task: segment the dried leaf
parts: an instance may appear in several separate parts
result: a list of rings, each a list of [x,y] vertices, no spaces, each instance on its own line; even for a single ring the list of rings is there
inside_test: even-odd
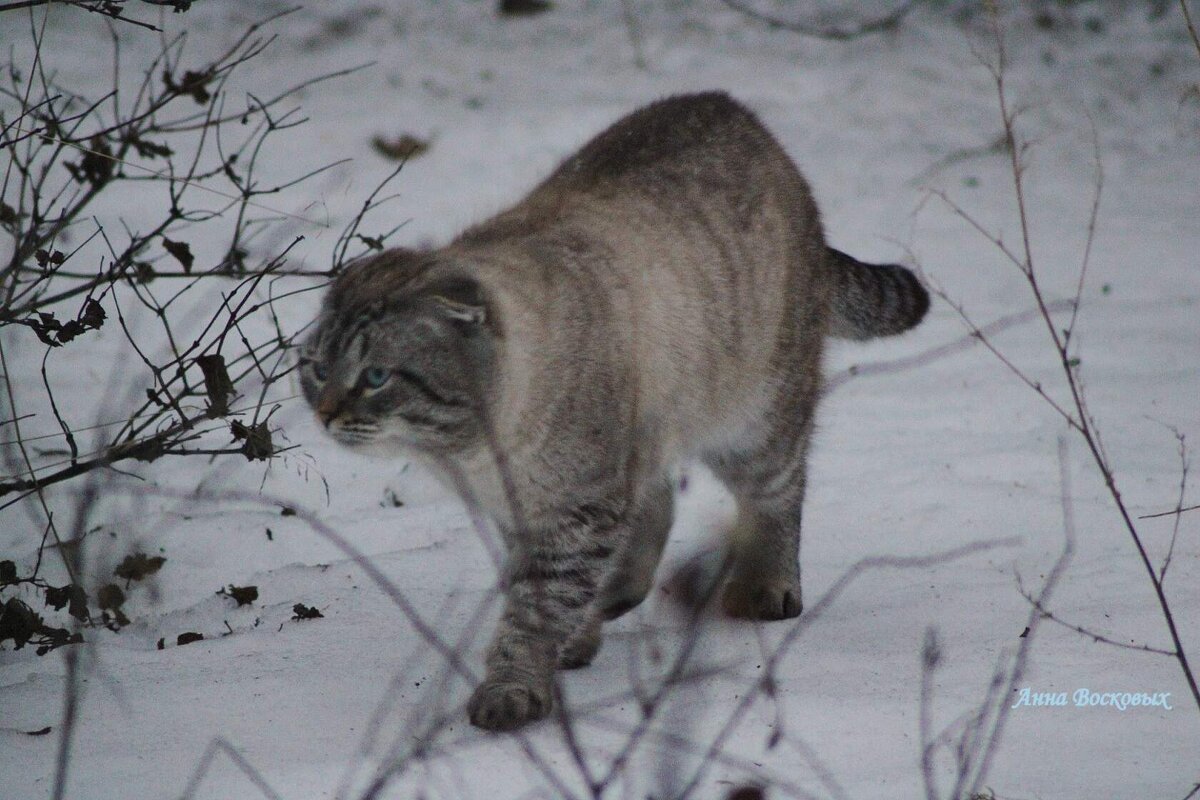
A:
[[[156,436],[151,438],[124,448],[124,452],[129,456],[141,461],[149,463],[154,461],[163,456],[164,448],[162,437]]]
[[[32,640],[38,646],[36,653],[40,656],[61,645],[83,641],[79,633],[71,634],[67,629],[48,627],[43,621],[27,604],[16,598],[10,598],[0,609],[0,643],[9,638],[13,640],[15,649],[20,649]]]
[[[266,460],[274,455],[274,448],[271,434],[266,421],[248,426],[234,419],[231,423],[231,431],[235,441],[243,441],[241,452],[249,461],[260,460]]]
[[[355,236],[373,251],[382,251],[384,247],[383,239],[379,237],[373,237],[359,234]]]
[[[59,347],[61,343],[50,335],[59,331],[63,326],[55,317],[54,312],[38,312],[37,314],[17,321],[33,330],[41,342],[53,347]]]
[[[87,331],[99,329],[107,318],[107,315],[100,303],[90,297],[85,303],[77,318],[61,324],[57,323],[56,336],[58,344],[65,344]]]
[[[166,557],[158,556],[149,557],[141,553],[135,553],[126,556],[114,571],[115,575],[128,581],[139,581],[158,572],[166,561]]]
[[[158,157],[167,158],[175,153],[168,145],[148,141],[137,138],[128,139],[128,143],[132,145],[141,156],[149,158]]]
[[[226,273],[241,275],[245,273],[247,269],[246,264],[246,259],[249,253],[245,248],[239,247],[232,247],[218,266],[218,271]]]
[[[198,356],[195,363],[200,367],[204,377],[205,387],[209,400],[208,415],[213,418],[226,416],[229,412],[229,398],[235,394],[233,383],[228,373],[224,357],[219,354]]]
[[[766,796],[762,787],[754,786],[743,786],[733,789],[727,796],[727,800],[765,800]]]
[[[87,606],[88,594],[80,587],[76,586],[72,586],[68,608],[68,613],[74,618],[80,621],[86,621],[90,619],[90,614]]]
[[[68,584],[61,587],[46,587],[45,603],[56,610],[61,610],[64,606],[68,606],[68,613],[74,618],[82,621],[88,619],[87,600],[87,594],[80,586],[73,584]]]
[[[419,138],[410,134],[405,133],[390,139],[377,135],[372,138],[371,143],[376,152],[386,158],[399,161],[418,157],[427,152],[431,144],[429,140]]]
[[[198,632],[186,632],[178,635],[176,642],[177,646],[181,646],[203,640],[204,638],[203,634]]]
[[[39,339],[44,343],[51,346],[60,346],[60,343],[50,338],[43,329],[32,326]]]
[[[50,261],[50,252],[44,249],[37,249],[35,252],[35,259],[39,267],[46,267]]]
[[[77,181],[90,183],[95,187],[99,187],[107,183],[113,177],[115,170],[115,160],[108,144],[101,136],[96,136],[89,142],[89,146],[78,165],[69,163],[64,164],[68,170]]]
[[[107,318],[106,312],[98,301],[88,298],[78,319],[87,329],[99,329]]]
[[[26,604],[16,598],[10,598],[0,609],[0,643],[7,639],[12,639],[14,643],[14,649],[20,649],[38,632],[42,625],[41,620]]]
[[[206,87],[216,77],[210,72],[186,71],[179,83],[175,83],[174,79],[169,69],[165,69],[163,75],[164,84],[170,89],[185,95],[189,95],[201,105],[205,104],[212,98]]]
[[[323,618],[323,614],[316,608],[307,606],[301,603],[296,603],[293,607],[293,615],[292,619],[296,621]]]
[[[76,320],[69,320],[60,327],[56,335],[59,344],[64,344],[71,341],[88,329],[80,322]]]
[[[18,580],[15,562],[8,560],[0,561],[0,585],[14,583]]]
[[[126,598],[122,589],[115,584],[110,583],[103,586],[97,591],[97,606],[103,610],[111,610],[116,611],[122,606]]]
[[[194,263],[194,257],[191,252],[189,244],[185,242],[178,242],[163,236],[163,248],[181,263],[185,273],[189,273]]]
[[[195,99],[200,104],[206,104],[211,97],[205,86],[215,77],[209,72],[185,71],[181,87]]]
[[[499,13],[503,16],[532,16],[550,10],[553,6],[549,0],[501,0],[498,7]]]
[[[68,644],[82,643],[84,641],[81,633],[72,633],[62,628],[53,628],[43,625],[39,632],[41,644],[35,651],[38,656],[42,656],[58,647]]]
[[[234,599],[239,607],[251,604],[258,599],[259,595],[257,586],[251,586],[239,587],[231,584],[226,588],[219,591],[218,593]]]

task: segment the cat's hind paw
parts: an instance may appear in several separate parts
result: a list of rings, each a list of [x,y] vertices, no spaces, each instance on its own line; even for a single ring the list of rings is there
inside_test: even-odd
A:
[[[722,604],[726,613],[733,617],[767,621],[791,618],[799,616],[802,610],[801,592],[799,582],[764,583],[759,581],[742,582],[735,579],[726,586],[722,599]]]

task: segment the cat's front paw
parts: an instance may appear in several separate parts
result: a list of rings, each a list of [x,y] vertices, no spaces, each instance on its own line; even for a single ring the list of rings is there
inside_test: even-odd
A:
[[[539,687],[516,681],[486,681],[476,689],[467,706],[470,721],[475,726],[486,730],[497,731],[511,730],[546,717],[552,708],[553,701],[549,686]]]

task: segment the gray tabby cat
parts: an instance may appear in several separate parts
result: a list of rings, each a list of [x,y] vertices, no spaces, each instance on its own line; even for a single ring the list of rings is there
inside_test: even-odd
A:
[[[632,609],[647,595],[673,519],[672,467],[684,458],[702,459],[733,492],[739,504],[731,574],[722,596],[728,614],[761,621],[793,617],[802,612],[798,553],[808,445],[821,389],[821,354],[826,336],[863,339],[900,333],[919,323],[928,308],[928,295],[911,272],[897,265],[867,265],[827,246],[810,189],[788,156],[750,112],[722,92],[672,97],[636,111],[596,137],[518,204],[430,253],[395,249],[353,265],[334,283],[302,358],[302,389],[322,424],[341,444],[391,453],[423,454],[494,518],[509,547],[505,609],[487,656],[487,675],[469,702],[470,720],[484,729],[510,729],[543,717],[551,710],[553,672],[588,664],[601,644],[600,624]]]

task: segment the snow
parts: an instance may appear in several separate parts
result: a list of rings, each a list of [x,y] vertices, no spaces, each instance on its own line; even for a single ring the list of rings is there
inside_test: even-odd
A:
[[[370,149],[372,135],[429,137],[433,147],[406,167],[374,229],[407,221],[396,243],[438,242],[516,199],[589,136],[637,105],[676,92],[722,87],[756,110],[811,180],[831,243],[866,260],[912,260],[980,324],[1032,307],[1020,274],[927,188],[939,189],[1014,247],[1020,236],[1006,155],[984,150],[1002,133],[993,84],[974,52],[992,53],[983,19],[921,6],[894,32],[841,43],[758,26],[719,3],[632,2],[648,68],[638,68],[618,3],[562,2],[541,17],[497,22],[490,2],[362,4],[340,0],[308,6],[270,26],[280,39],[227,89],[234,106],[306,76],[373,61],[364,71],[309,88],[301,99],[307,122],[265,155],[264,175],[280,180],[349,155],[353,161],[265,202],[331,227],[286,220],[255,251],[263,254],[304,233],[290,263],[324,267],[338,231],[391,166]],[[87,557],[97,578],[134,548],[168,558],[154,579],[129,590],[130,627],[89,630],[66,797],[137,799],[179,795],[218,736],[284,798],[358,797],[375,769],[420,746],[426,753],[385,789],[383,797],[552,797],[586,790],[560,728],[551,721],[517,736],[484,734],[469,727],[461,709],[472,687],[455,677],[363,567],[306,522],[308,512],[352,542],[450,642],[459,642],[475,675],[496,609],[492,558],[462,505],[414,462],[365,460],[323,439],[292,387],[275,387],[284,400],[274,420],[300,449],[270,467],[234,460],[169,459],[139,470],[154,491],[104,497]],[[922,794],[919,726],[922,638],[934,626],[944,655],[932,682],[935,731],[978,707],[998,659],[1017,648],[1029,611],[1014,574],[1035,591],[1064,544],[1057,441],[1066,437],[1077,542],[1050,606],[1061,617],[1119,640],[1171,646],[1147,576],[1085,449],[1048,406],[978,345],[909,369],[857,376],[834,389],[820,410],[802,547],[807,609],[861,558],[923,555],[1016,536],[1016,541],[928,567],[866,571],[806,626],[774,670],[775,696],[756,695],[717,758],[707,759],[695,796],[720,797],[742,781],[765,781],[774,796],[910,798]],[[1174,508],[1180,479],[1176,443],[1166,424],[1200,441],[1200,269],[1200,110],[1193,92],[1200,66],[1176,8],[1153,20],[1143,4],[1089,3],[1056,12],[1077,24],[1040,30],[1025,11],[1008,18],[1009,93],[1032,149],[1026,174],[1034,255],[1049,297],[1070,297],[1081,261],[1094,182],[1093,131],[1104,167],[1104,191],[1077,337],[1089,401],[1126,501],[1137,515]],[[1036,633],[1022,685],[1036,692],[1170,692],[1173,708],[1013,708],[986,783],[1000,797],[1184,797],[1198,779],[1200,720],[1177,664],[1164,656],[1117,649],[1044,621]],[[655,592],[643,607],[612,625],[596,662],[561,679],[587,765],[602,775],[640,718],[635,687],[655,685],[689,635],[674,575],[716,547],[732,501],[706,474],[692,468]],[[751,625],[705,616],[686,684],[672,692],[607,797],[668,796],[682,787],[792,624]],[[28,649],[0,651],[0,796],[22,799],[51,795],[66,672],[63,649],[39,658]],[[151,380],[121,352],[119,330],[104,329],[88,356],[66,348],[50,372],[73,425],[120,417]],[[107,88],[108,38],[96,15],[51,5],[44,56],[65,84],[95,93]],[[168,31],[190,30],[186,62],[226,48],[246,24],[284,6],[271,0],[198,4],[186,14],[161,17]],[[959,339],[966,332],[954,309],[939,301],[919,330],[890,342],[831,345],[828,371],[906,357]],[[1200,662],[1200,550],[1196,513],[1183,517],[1166,586],[1185,645]],[[996,346],[1060,401],[1067,395],[1045,332],[1035,320],[995,335]],[[40,403],[41,344],[10,326],[3,335],[20,404],[43,412],[26,425],[26,436],[57,432]],[[44,523],[15,506],[0,513],[0,551],[29,570]],[[195,788],[195,798],[261,797],[252,780],[222,751]],[[129,75],[159,46],[155,35],[118,26]],[[0,38],[27,57],[28,15],[0,13]],[[135,219],[154,198],[125,196],[97,211],[106,223]],[[1167,554],[1172,519],[1140,522],[1154,564]],[[299,328],[318,300],[309,292],[281,308],[284,323]],[[214,593],[226,585],[257,585],[260,599],[247,608]],[[190,490],[258,492],[262,500],[188,501]],[[192,242],[201,260],[218,257],[224,241],[197,228]],[[49,493],[57,514],[69,519],[77,491],[66,484]],[[323,619],[292,621],[294,603],[320,608]],[[173,646],[183,631],[203,632],[204,642]],[[54,582],[66,579],[52,554],[45,567]],[[423,738],[441,713],[445,729]],[[938,761],[944,787],[953,771]]]

